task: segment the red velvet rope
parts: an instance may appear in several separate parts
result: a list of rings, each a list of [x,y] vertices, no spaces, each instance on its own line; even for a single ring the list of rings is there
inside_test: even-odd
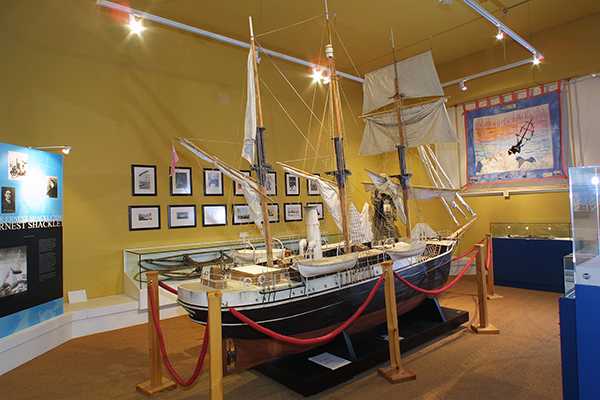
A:
[[[419,292],[427,294],[439,294],[447,290],[455,284],[456,284],[461,277],[465,274],[467,270],[475,259],[477,252],[471,256],[469,261],[460,273],[452,282],[440,289],[434,290],[428,290],[419,288],[413,285],[400,276],[398,273],[394,272],[395,277],[407,286],[412,289]]]
[[[157,313],[154,306],[155,302],[152,286],[148,285],[149,305],[159,339],[161,352],[166,366],[169,372],[179,385],[184,387],[189,386],[197,379],[201,371],[205,357],[207,352],[209,339],[208,334],[208,321],[207,321],[205,333],[200,355],[195,369],[192,375],[188,381],[184,381],[173,368],[166,353],[163,334],[160,325]]]
[[[472,247],[472,248],[463,254],[452,259],[451,262],[457,261],[457,260],[461,259],[469,254],[475,250],[475,247]]]
[[[371,301],[385,276],[386,275],[382,274],[375,285],[368,297],[362,306],[357,310],[353,316],[342,325],[330,333],[320,337],[309,339],[300,339],[282,335],[263,327],[245,316],[230,306],[227,307],[233,315],[241,321],[247,324],[256,330],[280,341],[292,344],[305,345],[309,345],[321,343],[331,340],[353,323],[363,312]]]
[[[160,281],[159,282],[159,286],[168,291],[174,294],[178,294],[178,290],[171,287]]]

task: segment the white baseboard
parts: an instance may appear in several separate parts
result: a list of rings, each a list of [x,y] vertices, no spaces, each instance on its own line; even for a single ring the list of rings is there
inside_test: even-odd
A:
[[[64,314],[0,339],[0,376],[5,373],[74,338],[123,328],[140,324],[147,323],[147,293],[144,289],[138,293],[138,300],[124,294],[92,299],[82,302],[64,305]],[[160,292],[160,313],[161,319],[169,318],[188,314],[176,302],[176,295]]]

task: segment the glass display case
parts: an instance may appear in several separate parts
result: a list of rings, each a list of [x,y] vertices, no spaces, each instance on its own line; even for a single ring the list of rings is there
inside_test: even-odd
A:
[[[252,250],[253,260],[241,260],[240,263],[251,262],[261,262],[256,257],[264,247],[264,242],[262,238],[252,239],[244,238],[240,240],[156,247],[148,248],[128,249],[124,250],[124,293],[138,300],[140,299],[139,291],[146,288],[146,271],[159,271],[159,280],[173,286],[177,285],[185,281],[201,279],[203,270],[220,264],[220,261],[230,261],[236,252],[240,253],[246,250]],[[273,247],[274,253],[294,253],[298,251],[298,243],[301,237],[295,236],[288,236],[275,239]],[[321,239],[324,244],[341,242],[341,235],[323,233]]]
[[[489,229],[492,234],[494,271],[494,280],[497,285],[563,293],[571,288],[565,268],[564,257],[573,251],[571,239],[571,223],[538,223],[522,222],[500,223],[492,222]]]
[[[575,284],[580,285],[589,285],[600,286],[600,259],[599,255],[600,241],[600,222],[598,213],[600,174],[600,166],[569,168],[569,184],[574,245],[573,256],[573,261],[575,268]]]
[[[525,223],[521,222],[517,223],[496,223],[494,222],[490,224],[490,231],[493,236],[519,237],[526,238],[543,238],[547,239],[560,238],[571,238],[571,223]]]

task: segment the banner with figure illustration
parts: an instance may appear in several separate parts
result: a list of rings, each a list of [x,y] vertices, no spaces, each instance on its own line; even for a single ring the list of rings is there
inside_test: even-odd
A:
[[[63,313],[63,265],[62,238],[63,192],[62,155],[11,145],[0,143],[0,183],[2,202],[0,213],[0,338],[4,337],[54,317]]]
[[[544,87],[538,88],[539,92],[524,91],[519,97],[512,94],[495,98],[497,104],[476,102],[472,109],[465,108],[465,121],[467,138],[468,186],[494,184],[498,186],[520,182],[530,186],[535,181],[548,180],[566,177],[562,150],[561,131],[560,86],[556,85],[551,91]]]

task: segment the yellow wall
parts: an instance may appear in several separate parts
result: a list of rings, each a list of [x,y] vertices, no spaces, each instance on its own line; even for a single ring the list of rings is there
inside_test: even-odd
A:
[[[89,298],[123,292],[123,249],[223,240],[248,230],[256,237],[254,228],[236,226],[184,229],[167,229],[167,205],[197,204],[199,214],[201,204],[222,204],[233,201],[231,183],[226,180],[224,197],[203,197],[202,192],[202,167],[191,154],[178,145],[179,165],[193,167],[193,198],[169,196],[168,171],[173,137],[178,136],[205,140],[196,142],[206,150],[238,167],[249,169],[239,156],[242,131],[246,50],[187,34],[165,27],[153,27],[141,37],[128,37],[128,29],[91,1],[69,0],[0,2],[0,39],[3,61],[0,65],[0,141],[23,146],[71,145],[74,149],[64,160],[64,292],[86,288]],[[569,222],[567,194],[530,195],[513,195],[508,201],[501,197],[485,197],[468,199],[483,219],[465,239],[475,243],[489,228],[488,221],[535,220]],[[281,109],[263,89],[268,158],[271,163],[314,156]],[[261,67],[261,76],[305,132],[311,116],[266,60]],[[348,155],[357,153],[363,123],[355,117],[360,114],[362,91],[358,83],[344,82],[345,97],[350,99],[352,110],[345,106]],[[130,232],[128,228],[128,208],[132,205],[161,205],[162,230]],[[154,197],[131,196],[131,164],[157,165],[158,174],[158,195]],[[360,182],[367,179],[362,167],[375,168],[381,161],[350,156],[347,161],[351,170],[350,185],[357,189],[354,198],[359,209],[368,198],[361,192]],[[307,100],[313,98],[305,67],[279,62],[280,66]],[[313,120],[310,141],[324,153],[330,142],[328,135],[319,131],[318,124]],[[282,223],[274,226],[274,235],[304,232],[300,223],[287,226]],[[321,164],[291,163],[320,174],[332,167]],[[316,110],[322,109],[323,89],[318,89]],[[279,194],[283,189],[283,172],[278,170]],[[332,221],[324,221],[324,230],[335,231]],[[281,195],[277,199],[278,204],[296,200]],[[551,78],[566,78],[570,72],[561,71]],[[514,87],[514,83],[506,82],[502,87]],[[301,202],[314,200],[302,195]]]

